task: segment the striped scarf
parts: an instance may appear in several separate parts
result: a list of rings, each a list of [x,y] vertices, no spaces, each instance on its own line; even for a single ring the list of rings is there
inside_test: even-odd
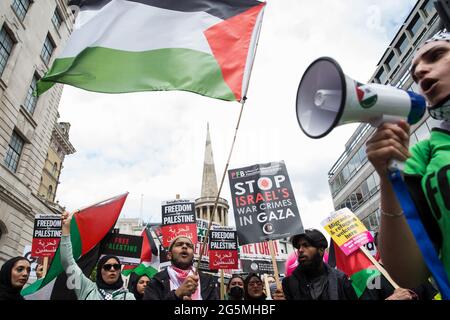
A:
[[[170,281],[170,288],[171,290],[175,290],[179,288],[189,275],[195,274],[194,273],[194,269],[192,266],[190,269],[184,270],[178,268],[174,266],[169,266],[167,269],[169,275]],[[197,289],[191,296],[192,300],[202,300],[201,293],[200,282],[200,278],[199,280],[197,288]]]

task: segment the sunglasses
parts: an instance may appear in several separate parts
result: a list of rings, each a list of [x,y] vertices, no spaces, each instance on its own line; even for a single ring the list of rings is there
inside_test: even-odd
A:
[[[115,271],[116,271],[120,270],[121,266],[120,264],[104,264],[102,268],[103,268],[103,270],[107,271],[111,270],[112,267]]]

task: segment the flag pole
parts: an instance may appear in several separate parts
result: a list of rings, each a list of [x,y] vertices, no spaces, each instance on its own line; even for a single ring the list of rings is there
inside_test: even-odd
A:
[[[364,246],[361,246],[360,249],[382,274],[389,282],[394,288],[395,289],[401,288],[400,287],[391,277],[384,268],[370,253]]]
[[[253,69],[256,53],[258,47],[260,35],[264,9],[263,9],[261,13],[261,17],[258,25],[258,29],[256,34],[256,38],[255,45],[253,52],[250,52],[253,56],[250,66],[248,77],[241,101],[241,108],[236,126],[236,127],[232,144],[228,158],[222,177],[218,193],[216,197],[215,202],[209,222],[208,227],[203,244],[205,244],[201,248],[200,254],[196,270],[197,272],[202,257],[205,249],[204,248],[207,243],[214,215],[217,208],[218,201],[220,196],[224,180],[229,164],[233,150],[243,111],[245,103],[247,99],[246,96],[250,80],[250,77]]]
[[[220,287],[220,300],[224,300],[225,293],[224,280],[224,270],[222,269],[220,269],[221,280]]]
[[[44,256],[43,263],[43,273],[42,278],[46,278],[45,277],[47,273],[49,258],[47,255],[45,258]]]
[[[274,249],[273,240],[269,240],[268,243],[270,254],[272,259],[272,263],[274,271],[274,275],[276,283],[277,289],[281,289],[281,285],[279,277],[279,272],[278,267],[276,261],[275,251]]]
[[[231,147],[227,161],[221,180],[218,192],[215,201],[213,209],[209,220],[208,227],[200,252],[199,258],[196,271],[200,265],[200,262],[203,256],[208,240],[209,234],[211,229],[213,218],[217,209],[218,201],[220,197],[221,192],[230,161],[231,157],[234,147],[237,135],[245,104],[246,98],[244,97],[241,102],[241,107],[239,115],[237,122],[233,139]]]
[[[266,293],[267,298],[269,298],[273,300],[271,295],[269,282],[268,281],[268,276],[267,274],[263,274],[264,285]]]

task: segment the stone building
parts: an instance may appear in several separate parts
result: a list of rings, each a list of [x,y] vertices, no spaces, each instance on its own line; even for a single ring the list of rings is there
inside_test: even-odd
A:
[[[0,265],[8,258],[22,254],[24,246],[31,243],[34,218],[36,214],[58,212],[56,208],[40,197],[39,192],[45,166],[47,153],[50,148],[53,132],[59,128],[55,125],[58,115],[58,107],[62,92],[62,85],[57,85],[40,97],[33,96],[37,81],[45,74],[55,58],[61,51],[71,32],[74,18],[64,0],[1,0],[0,5]],[[56,189],[51,192],[51,199]]]

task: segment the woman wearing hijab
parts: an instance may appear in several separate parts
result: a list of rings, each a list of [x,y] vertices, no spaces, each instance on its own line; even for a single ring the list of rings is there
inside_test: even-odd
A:
[[[260,277],[255,273],[250,273],[246,278],[244,282],[245,298],[245,300],[266,300],[266,296],[263,291],[263,283]]]
[[[227,300],[244,300],[244,281],[242,277],[238,275],[233,275],[231,279],[229,280],[227,288]]]
[[[150,278],[145,274],[138,276],[135,280],[130,283],[129,288],[130,292],[132,292],[137,300],[142,300],[144,294],[145,288],[149,285],[150,281]]]
[[[72,216],[65,212],[62,216],[62,235],[60,244],[61,260],[62,265],[67,275],[69,283],[73,284],[73,288],[77,296],[78,300],[135,300],[135,296],[123,287],[123,281],[121,275],[121,266],[120,261],[117,257],[110,255],[103,256],[99,261],[97,265],[96,282],[92,281],[84,275],[82,271],[76,263],[72,254],[72,246],[70,238],[70,223]]]
[[[2,267],[0,271],[0,300],[24,300],[20,293],[23,287],[27,282],[31,271],[30,263],[26,258],[22,257],[15,257],[5,262]]]

